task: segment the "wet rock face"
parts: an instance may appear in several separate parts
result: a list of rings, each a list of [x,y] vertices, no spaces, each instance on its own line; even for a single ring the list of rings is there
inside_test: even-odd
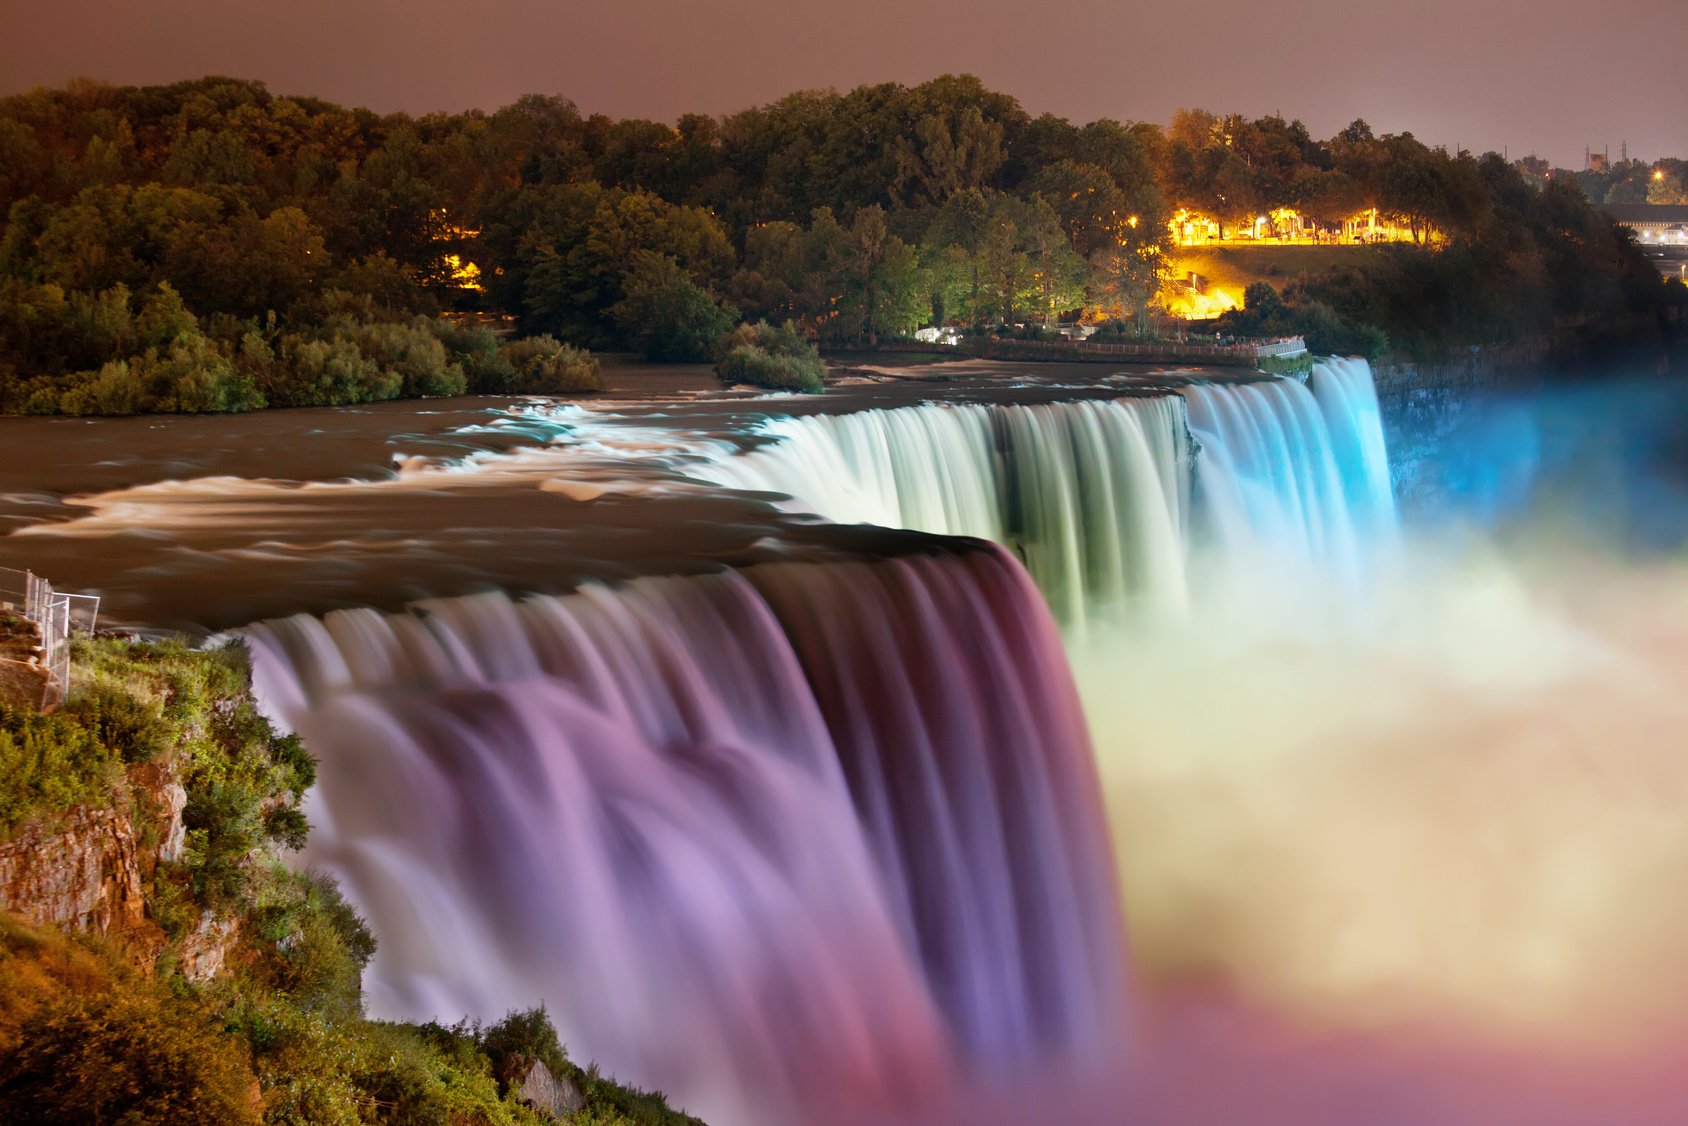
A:
[[[63,815],[27,827],[11,840],[0,844],[0,906],[37,925],[50,925],[104,937],[141,928],[146,919],[139,851],[133,824],[128,814],[109,809],[77,806]]]

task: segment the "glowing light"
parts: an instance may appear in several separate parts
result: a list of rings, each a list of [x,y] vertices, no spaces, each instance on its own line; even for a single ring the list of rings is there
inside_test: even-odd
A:
[[[456,288],[481,292],[485,291],[481,281],[481,270],[475,262],[463,260],[458,254],[447,254],[441,258]]]

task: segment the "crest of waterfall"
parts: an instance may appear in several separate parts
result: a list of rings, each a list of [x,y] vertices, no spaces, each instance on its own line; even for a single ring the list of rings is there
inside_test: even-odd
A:
[[[403,615],[348,611],[260,623],[246,632],[265,709],[302,736],[320,763],[307,861],[336,875],[382,941],[366,982],[378,1016],[493,1018],[543,999],[575,1047],[613,1072],[729,1121],[870,1118],[961,1079],[974,1084],[1047,1063],[1113,1059],[1119,1048],[1124,958],[1115,876],[1085,726],[1053,623],[1021,569],[998,549],[966,548],[955,554],[842,564],[771,564],[711,577],[649,579],[516,602],[497,594],[427,603]]]
[[[761,432],[770,441],[746,453],[712,463],[704,472],[718,483],[791,496],[792,507],[844,523],[860,522],[993,539],[1020,556],[1061,622],[1071,630],[1120,609],[1175,611],[1187,606],[1193,583],[1251,583],[1264,574],[1289,572],[1361,582],[1376,552],[1394,540],[1396,520],[1376,394],[1365,360],[1319,360],[1306,386],[1294,380],[1193,384],[1167,396],[1007,406],[937,404],[769,420]],[[1189,575],[1194,556],[1204,557],[1200,580]]]
[[[704,472],[718,483],[791,496],[795,507],[840,523],[867,523],[991,539],[1015,550],[1063,623],[1076,627],[1092,609],[1181,606],[1185,603],[1184,528],[1190,493],[1190,447],[1181,403],[1171,397],[992,407],[942,404],[770,420],[761,432],[773,441],[747,453],[714,463]]]

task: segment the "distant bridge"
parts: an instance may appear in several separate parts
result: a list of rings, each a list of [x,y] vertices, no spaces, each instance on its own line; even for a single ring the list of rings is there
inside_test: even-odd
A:
[[[1688,278],[1688,205],[1630,204],[1605,204],[1600,209],[1618,225],[1635,232],[1638,245],[1663,275]]]

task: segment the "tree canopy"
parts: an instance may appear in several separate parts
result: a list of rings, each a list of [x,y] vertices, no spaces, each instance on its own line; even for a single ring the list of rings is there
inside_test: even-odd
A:
[[[934,323],[979,327],[1077,317],[1143,321],[1170,269],[1172,214],[1197,209],[1229,227],[1280,207],[1327,225],[1374,207],[1447,262],[1470,261],[1473,279],[1515,267],[1535,304],[1508,324],[1551,324],[1575,298],[1639,309],[1661,300],[1634,251],[1575,193],[1548,191],[1527,165],[1428,148],[1409,134],[1377,136],[1361,121],[1320,142],[1299,122],[1182,110],[1170,125],[1035,117],[970,75],[947,75],[925,83],[802,92],[722,118],[690,114],[671,124],[584,114],[564,98],[532,94],[494,112],[383,115],[307,97],[275,96],[260,83],[216,76],[154,88],[78,82],[0,100],[0,408],[15,410],[203,410],[508,388],[511,365],[487,361],[487,341],[439,319],[483,319],[505,335],[540,336],[575,347],[640,349],[656,357],[715,358],[701,336],[742,320],[786,323],[823,344],[874,343]],[[1613,184],[1618,197],[1678,198],[1683,171],[1674,165],[1645,182]],[[1339,278],[1323,281],[1330,308],[1343,310]],[[1367,301],[1367,316],[1389,316],[1389,301]]]

